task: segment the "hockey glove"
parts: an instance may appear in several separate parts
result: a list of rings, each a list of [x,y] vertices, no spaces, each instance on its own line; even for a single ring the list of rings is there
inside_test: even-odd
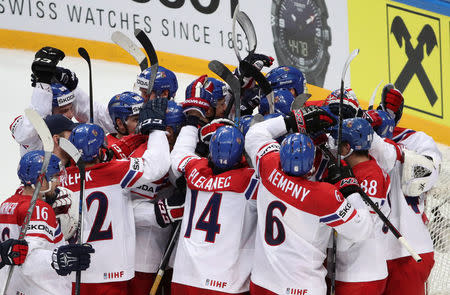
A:
[[[253,65],[259,72],[264,67],[269,67],[273,64],[274,58],[261,54],[253,53],[244,58],[244,61],[248,62],[248,63]],[[253,78],[245,75],[242,70],[238,67],[235,71],[235,75],[239,77],[243,75],[242,84],[242,88],[247,89],[255,87],[255,83]]]
[[[115,155],[116,159],[127,159],[141,144],[145,143],[148,139],[148,137],[144,135],[140,134],[134,134],[123,137],[115,143],[111,145],[111,149]]]
[[[36,82],[51,84],[51,80],[54,75],[56,71],[56,66],[60,60],[62,60],[65,56],[64,52],[58,49],[51,47],[44,47],[35,54],[35,58],[33,62],[31,67],[32,71],[36,78]],[[34,84],[32,78],[32,85]]]
[[[333,162],[328,165],[328,175],[324,180],[329,183],[333,184],[342,194],[346,198],[351,194],[359,192],[360,188],[358,181],[355,177],[350,167],[343,161],[341,161],[341,167],[336,166],[338,164]]]
[[[4,265],[19,265],[23,264],[25,260],[28,253],[28,243],[24,240],[9,239],[4,242],[0,244],[0,269]]]
[[[228,119],[224,118],[217,118],[219,119],[215,119],[201,128],[200,127],[198,135],[200,141],[206,144],[209,144],[211,138],[217,129],[223,126],[235,126],[234,122]]]
[[[394,84],[388,84],[384,86],[382,93],[381,102],[378,108],[379,109],[389,112],[394,118],[396,123],[399,121],[402,115],[404,103],[404,99],[402,94],[399,90],[395,89]]]
[[[158,192],[158,197],[163,196],[170,196],[167,198],[158,200],[154,207],[155,211],[156,220],[159,225],[163,228],[176,221],[182,219],[184,211],[185,194],[181,189],[177,189],[173,186],[169,186],[162,189],[161,192]]]
[[[199,112],[203,117],[206,117],[206,113],[211,106],[212,93],[214,89],[214,84],[208,79],[207,75],[203,75],[193,82],[190,91],[186,90],[186,100],[182,104],[184,114],[191,110],[195,110]]]
[[[56,67],[56,71],[54,76],[58,82],[59,82],[65,86],[71,91],[72,91],[77,87],[78,83],[78,79],[75,73],[68,69],[60,67]]]
[[[289,131],[305,133],[310,134],[318,132],[326,129],[333,126],[337,123],[336,119],[329,113],[318,106],[313,105],[307,107],[294,110],[287,116],[285,118],[286,129]]]
[[[363,112],[363,118],[367,120],[374,129],[382,124],[383,120],[382,119],[379,115],[377,111],[373,110],[368,110]]]
[[[144,105],[140,111],[139,116],[139,120],[138,129],[142,135],[147,135],[153,130],[160,130],[165,131],[166,127],[165,117],[167,106],[168,100],[165,98],[156,98],[149,101]]]
[[[85,244],[81,245],[77,244],[70,244],[61,246],[53,251],[52,257],[52,261],[51,265],[59,275],[64,276],[68,275],[73,271],[81,271],[85,270],[89,268],[90,262],[90,254],[95,252],[95,251],[90,244]]]
[[[240,108],[241,110],[241,116],[248,115],[252,115],[254,109],[260,105],[260,89],[257,87],[253,87],[255,88],[247,89],[244,92],[244,93]]]

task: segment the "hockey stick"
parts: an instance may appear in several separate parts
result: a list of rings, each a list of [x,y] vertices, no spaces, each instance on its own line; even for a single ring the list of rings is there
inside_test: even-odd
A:
[[[303,93],[299,95],[298,95],[294,100],[291,105],[291,110],[294,110],[299,109],[304,106],[305,103],[312,95],[308,93]]]
[[[243,12],[239,10],[239,3],[235,9],[233,14],[232,29],[232,42],[234,51],[237,58],[238,58],[239,63],[242,59],[239,52],[237,47],[236,22],[237,21],[243,30],[247,38],[249,54],[253,54],[256,48],[257,44],[257,39],[255,30],[253,25],[248,15]]]
[[[44,156],[43,162],[37,182],[31,199],[30,204],[22,225],[19,235],[19,240],[24,240],[28,227],[31,218],[36,205],[39,194],[42,184],[42,182],[45,176],[50,159],[53,151],[54,145],[53,139],[49,130],[45,122],[35,110],[29,108],[25,110],[25,114],[27,118],[31,123],[38,134],[43,144]],[[8,276],[4,286],[2,294],[6,295],[7,290],[11,279],[14,268],[13,265],[9,267]]]
[[[225,115],[227,118],[231,110],[232,105],[235,104],[235,121],[236,127],[239,127],[240,114],[241,94],[241,85],[238,78],[222,63],[216,60],[209,61],[208,68],[217,75],[228,84],[231,88],[233,95],[232,100],[228,103],[227,108],[225,112]]]
[[[111,40],[116,44],[129,53],[136,61],[139,64],[141,72],[148,68],[148,61],[146,56],[134,42],[123,33],[119,31],[115,31],[111,36]]]
[[[161,282],[163,276],[165,272],[165,270],[170,259],[172,253],[180,232],[181,226],[181,221],[178,221],[175,228],[174,229],[172,235],[171,234],[172,237],[167,246],[163,256],[155,279],[150,292],[150,295],[155,295]]]
[[[147,35],[140,29],[136,29],[135,32],[135,36],[141,44],[143,47],[149,59],[151,66],[150,68],[151,74],[147,91],[148,95],[151,93],[156,77],[159,65],[157,55],[153,45]]]
[[[263,92],[263,94],[267,97],[269,105],[269,113],[272,114],[274,113],[274,95],[273,90],[270,84],[267,80],[265,76],[256,68],[252,65],[246,61],[242,60],[239,65],[239,69],[242,70],[242,74],[247,77],[251,77],[256,81]]]
[[[90,107],[90,123],[93,123],[94,121],[93,108],[93,93],[92,76],[92,72],[90,56],[89,55],[85,48],[81,47],[77,49],[79,54],[88,64],[89,72],[89,87]]]
[[[407,241],[396,228],[389,220],[381,211],[377,206],[364,191],[363,189],[359,187],[358,192],[361,196],[365,203],[369,205],[371,209],[375,211],[378,216],[394,235],[398,240],[405,248],[411,255],[416,262],[421,262],[422,259],[417,253],[409,244]],[[337,161],[333,154],[329,150],[324,144],[318,146],[328,157],[332,161],[336,162]]]
[[[59,145],[73,160],[76,164],[79,169],[80,173],[80,182],[79,205],[79,209],[77,231],[77,243],[82,246],[82,210],[84,197],[85,183],[85,164],[81,157],[81,152],[68,140],[60,136],[59,141]],[[78,295],[80,294],[81,275],[81,271],[77,271],[76,273],[75,290],[75,294]]]
[[[368,110],[373,110],[374,103],[376,95],[377,92],[380,86],[383,81],[384,80],[381,80],[374,90],[372,94],[371,98],[369,102]]]

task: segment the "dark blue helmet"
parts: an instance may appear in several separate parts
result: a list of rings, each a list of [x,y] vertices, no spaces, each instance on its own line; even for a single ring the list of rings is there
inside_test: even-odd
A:
[[[172,130],[173,128],[175,134],[178,134],[185,122],[186,118],[185,119],[185,115],[183,112],[183,108],[175,102],[171,100],[168,103],[165,117],[166,125],[172,127]]]
[[[104,138],[105,134],[102,128],[95,124],[87,123],[85,124],[81,124],[74,128],[69,138],[70,142],[79,150],[81,151],[82,156],[82,160],[86,162],[90,162],[97,158],[99,154],[100,149],[104,143]]]
[[[275,113],[280,113],[284,115],[288,115],[291,111],[291,106],[294,100],[294,97],[290,91],[286,89],[277,89],[275,90],[274,91],[274,109]],[[269,113],[269,106],[267,97],[262,97],[260,101],[259,109],[259,113],[264,115]]]
[[[215,108],[217,105],[217,101],[221,99],[225,98],[228,92],[226,84],[223,82],[214,78],[208,77],[208,80],[212,82],[214,86],[214,90],[212,92],[211,106]]]
[[[129,92],[127,91],[112,97],[108,105],[108,111],[116,129],[118,128],[116,121],[117,117],[123,122],[125,122],[129,116],[133,115],[137,115],[142,107],[144,100],[141,96],[133,92]]]
[[[381,117],[382,121],[381,125],[374,128],[374,130],[380,137],[385,138],[389,138],[389,139],[393,137],[393,131],[396,124],[395,120],[394,119],[388,112],[380,110],[376,111],[380,117]]]
[[[243,152],[244,146],[244,137],[239,129],[235,127],[231,126],[222,126],[216,130],[211,139],[209,147],[210,154],[212,163],[217,167],[221,169],[227,169],[231,168],[240,161]]]
[[[239,127],[243,135],[245,136],[248,131],[249,130],[251,121],[253,117],[252,115],[244,115],[246,116],[242,116],[239,121]]]
[[[40,150],[34,150],[36,151],[31,151],[22,156],[21,160],[20,160],[17,172],[19,178],[24,185],[34,185],[38,180],[41,170],[44,159],[44,151]],[[52,154],[45,175],[46,180],[50,181],[52,177],[60,173],[60,159],[56,156]]]
[[[312,169],[314,161],[315,153],[315,147],[311,139],[307,135],[299,133],[293,133],[295,134],[290,134],[285,138],[281,144],[280,155],[281,169],[287,174],[293,176],[301,176],[306,174]]]
[[[52,107],[60,107],[68,104],[73,102],[75,98],[74,92],[69,90],[67,87],[59,83],[52,83],[51,85],[52,95],[53,93]]]
[[[164,90],[169,90],[169,99],[174,97],[178,88],[178,82],[175,74],[171,71],[159,65],[154,85],[152,90],[155,91],[157,97],[160,97]],[[135,86],[136,89],[142,88],[147,89],[148,87],[149,80],[151,76],[151,72],[150,68],[147,68],[138,75]]]
[[[369,122],[362,118],[352,118],[343,120],[342,127],[342,142],[348,142],[353,150],[369,150],[373,139],[373,130]],[[338,135],[338,125],[335,125],[331,130],[331,135],[337,143]]]
[[[298,69],[294,67],[290,66],[280,66],[273,69],[268,73],[266,77],[273,89],[278,89],[282,88],[290,90],[288,89],[294,88],[296,91],[296,95],[299,95],[305,92],[306,88],[306,81],[304,76],[302,72]]]

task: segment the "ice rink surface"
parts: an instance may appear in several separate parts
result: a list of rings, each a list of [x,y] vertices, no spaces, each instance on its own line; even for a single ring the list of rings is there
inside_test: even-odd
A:
[[[20,184],[17,175],[17,165],[20,159],[19,147],[12,137],[8,127],[15,118],[23,113],[25,108],[29,107],[32,91],[30,75],[31,75],[31,65],[34,58],[34,52],[4,49],[0,49],[0,83],[1,87],[0,122],[0,136],[2,143],[1,152],[3,160],[2,162],[0,202],[12,195]],[[126,91],[132,91],[136,77],[140,72],[139,65],[128,65],[98,60],[92,60],[93,82],[93,97],[96,102],[107,104],[114,95]],[[58,66],[66,67],[75,72],[79,79],[80,86],[87,92],[89,91],[88,67],[86,62],[81,58],[65,57]],[[196,77],[188,74],[177,74],[179,89],[177,93],[178,100],[184,100],[184,91],[188,84]],[[94,52],[90,53],[91,57],[95,56]]]

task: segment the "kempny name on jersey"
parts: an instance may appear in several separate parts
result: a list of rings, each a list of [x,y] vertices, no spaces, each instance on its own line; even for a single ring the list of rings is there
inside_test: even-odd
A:
[[[209,190],[222,190],[231,186],[231,176],[225,177],[213,177],[207,178],[203,176],[199,177],[200,173],[197,169],[194,168],[187,179],[196,187],[200,189]]]
[[[305,198],[310,192],[310,190],[308,190],[288,179],[281,174],[277,169],[273,169],[268,179],[268,181],[276,187],[281,189],[282,191],[286,193],[290,192],[292,197],[296,199],[298,199],[300,195],[301,192],[302,194],[301,201],[303,202]]]

